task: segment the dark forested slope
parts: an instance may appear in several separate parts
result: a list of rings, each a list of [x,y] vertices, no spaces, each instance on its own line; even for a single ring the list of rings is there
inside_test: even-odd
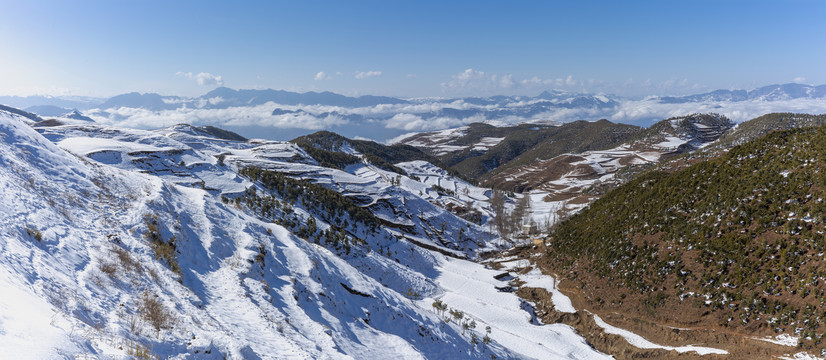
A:
[[[761,334],[773,334],[777,332],[800,333],[805,348],[820,345],[824,330],[821,319],[826,318],[826,259],[826,239],[823,221],[826,211],[826,126],[780,131],[733,148],[725,155],[673,173],[649,172],[610,192],[586,209],[559,225],[548,242],[546,260],[580,288],[588,288],[586,296],[593,305],[634,312],[684,324],[711,324]]]

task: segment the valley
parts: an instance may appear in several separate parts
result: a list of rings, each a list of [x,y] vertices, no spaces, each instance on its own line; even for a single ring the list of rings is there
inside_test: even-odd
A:
[[[0,27],[0,314],[0,360],[466,360],[826,360],[826,46],[826,2],[812,1],[241,1],[83,1],[29,0],[5,2]]]

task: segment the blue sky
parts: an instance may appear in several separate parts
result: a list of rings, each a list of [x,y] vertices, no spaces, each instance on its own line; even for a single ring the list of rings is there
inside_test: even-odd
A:
[[[190,96],[199,95],[221,84],[234,88],[270,88],[296,91],[327,90],[349,95],[434,96],[464,96],[502,94],[536,94],[547,89],[613,93],[632,96],[694,93],[719,88],[751,88],[776,83],[801,82],[819,85],[826,82],[826,1],[477,1],[236,1],[0,1],[5,14],[0,26],[0,95],[29,95],[34,94],[107,96],[134,91]]]

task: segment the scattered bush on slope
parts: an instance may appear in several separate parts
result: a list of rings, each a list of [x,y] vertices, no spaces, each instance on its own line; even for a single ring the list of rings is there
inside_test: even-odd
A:
[[[590,277],[604,279],[609,289],[602,294],[646,293],[646,306],[657,309],[670,300],[674,305],[686,302],[714,313],[722,326],[748,326],[756,322],[769,325],[776,331],[792,331],[797,328],[809,346],[821,344],[824,328],[821,320],[826,318],[826,263],[823,259],[826,248],[826,229],[823,225],[826,203],[826,127],[776,131],[761,139],[735,147],[722,157],[697,164],[674,173],[649,172],[610,192],[589,207],[558,226],[547,248],[548,259],[571,279]],[[621,303],[623,298],[600,300]]]

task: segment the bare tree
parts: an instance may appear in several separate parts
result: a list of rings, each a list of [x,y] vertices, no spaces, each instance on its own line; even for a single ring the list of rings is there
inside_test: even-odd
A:
[[[503,237],[507,237],[507,213],[505,208],[505,204],[506,200],[504,191],[499,190],[494,190],[490,198],[490,202],[493,213],[492,223]]]
[[[517,231],[521,230],[521,226],[523,222],[525,217],[530,209],[530,199],[529,194],[523,194],[521,198],[518,199],[516,205],[514,209],[511,213],[509,217],[510,219],[509,223],[511,227],[511,232]]]

